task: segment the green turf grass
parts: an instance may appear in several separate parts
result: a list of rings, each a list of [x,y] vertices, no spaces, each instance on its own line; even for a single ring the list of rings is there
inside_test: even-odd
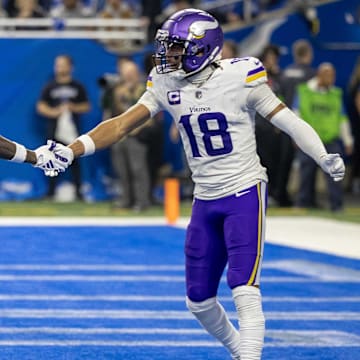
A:
[[[143,216],[147,217],[156,216],[164,216],[163,206],[154,206],[142,212],[135,212],[130,209],[117,209],[113,207],[111,202],[105,202],[87,203],[81,202],[61,203],[57,203],[49,201],[25,201],[23,202],[0,202],[0,216],[8,216],[12,217],[21,216],[47,216],[51,217],[78,216],[83,217],[87,216],[106,217],[136,217]],[[278,208],[274,207],[268,209],[268,216],[305,216],[329,218],[341,221],[348,221],[356,223],[360,223],[360,207],[346,207],[344,211],[340,213],[333,213],[327,210],[304,209],[288,208]],[[184,217],[190,216],[191,212],[191,202],[182,202],[181,205],[180,215]]]

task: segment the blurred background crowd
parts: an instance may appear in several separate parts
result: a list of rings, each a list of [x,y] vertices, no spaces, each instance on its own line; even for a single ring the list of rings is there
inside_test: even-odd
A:
[[[146,77],[152,67],[153,38],[156,30],[166,18],[176,11],[190,7],[202,8],[213,14],[223,25],[225,36],[223,58],[255,56],[261,59],[268,73],[270,87],[283,101],[314,127],[330,152],[338,152],[343,155],[347,166],[347,176],[343,183],[334,183],[324,176],[310,158],[299,151],[289,137],[258,116],[255,123],[259,157],[269,174],[269,202],[270,206],[309,208],[325,207],[335,212],[343,210],[346,205],[360,206],[360,7],[356,0],[247,0],[233,1],[211,0],[206,1],[114,0],[2,0],[0,11],[0,50],[2,55],[0,70],[0,134],[34,148],[50,138],[66,144],[101,121],[121,113],[135,103],[145,89]],[[138,212],[163,201],[163,179],[176,176],[181,182],[181,196],[183,200],[191,200],[192,184],[178,134],[169,114],[161,113],[111,148],[74,163],[70,172],[50,181],[33,168],[5,162],[0,163],[0,201],[38,199],[50,199],[56,201],[110,201],[116,208],[131,208]]]

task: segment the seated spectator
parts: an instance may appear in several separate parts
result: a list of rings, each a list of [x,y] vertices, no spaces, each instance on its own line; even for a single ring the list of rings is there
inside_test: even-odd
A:
[[[2,6],[0,3],[0,18],[4,18],[8,16],[8,14],[3,4]]]
[[[16,0],[15,3],[15,7],[14,16],[12,17],[19,18],[41,18],[45,16],[45,13],[41,6],[38,4],[38,0]]]
[[[38,0],[15,0],[15,10],[12,16],[17,19],[43,18],[46,15],[44,11],[38,3]],[[15,29],[18,30],[42,30],[46,28],[39,26],[40,27],[29,26],[16,26]]]
[[[120,0],[107,0],[104,9],[99,14],[100,17],[107,18],[130,18],[134,16],[134,14],[130,6],[126,1]]]
[[[165,7],[162,12],[156,19],[157,23],[161,24],[166,19],[176,12],[182,10],[193,7],[193,1],[183,0],[174,0]]]
[[[104,10],[99,13],[99,17],[106,19],[126,19],[133,18],[135,15],[130,5],[126,1],[120,0],[107,0],[105,5]],[[109,39],[105,40],[102,40],[102,43],[109,47],[113,51],[123,50],[125,47],[129,48],[132,44],[131,40]],[[127,29],[124,27],[106,27],[105,29],[108,31],[112,31],[116,30],[118,31]]]
[[[147,0],[141,0],[140,7],[141,5],[141,18],[143,22],[144,26],[148,26],[148,33],[147,42],[152,43],[157,30],[160,25],[158,17],[162,10],[162,0],[152,0],[151,2]]]
[[[94,15],[92,10],[91,8],[84,5],[83,4],[81,0],[63,0],[62,3],[52,9],[50,12],[51,17],[58,18],[77,18],[90,17]]]

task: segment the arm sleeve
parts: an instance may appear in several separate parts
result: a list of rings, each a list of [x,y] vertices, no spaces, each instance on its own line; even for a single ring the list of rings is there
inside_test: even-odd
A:
[[[247,98],[247,106],[251,109],[256,110],[262,117],[266,118],[278,105],[282,103],[280,99],[274,94],[270,87],[266,84],[261,84],[251,89]]]
[[[293,112],[289,108],[285,107],[274,115],[271,119],[271,123],[289,135],[294,140],[301,150],[310,156],[320,165],[320,159],[328,154],[321,140],[318,135],[312,127]],[[267,85],[262,85],[255,88],[249,93],[248,100],[248,106],[254,109],[266,118],[281,102]]]
[[[310,125],[300,118],[288,108],[284,108],[274,115],[271,120],[271,123],[285,132],[292,137],[301,150],[307,154],[311,157],[320,165],[321,163],[320,159],[327,155],[327,152],[324,145],[316,132]]]

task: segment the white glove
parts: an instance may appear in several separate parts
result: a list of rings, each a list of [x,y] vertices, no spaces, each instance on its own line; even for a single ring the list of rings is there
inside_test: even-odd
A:
[[[54,168],[60,172],[64,172],[72,163],[74,159],[74,154],[72,150],[70,148],[59,143],[56,143],[55,147],[50,150],[54,153],[55,159]]]
[[[53,141],[48,140],[47,144],[39,147],[38,148],[34,150],[36,157],[36,163],[32,166],[36,167],[41,168],[47,176],[56,176],[59,174],[58,173],[55,169],[55,161],[56,159],[54,153],[51,151],[53,147],[55,147],[56,143],[52,142]]]
[[[320,159],[320,164],[319,164],[323,171],[327,173],[332,177],[334,181],[340,181],[344,178],[345,172],[345,166],[343,160],[340,156],[340,155],[336,153],[337,154],[328,154],[324,156]]]

